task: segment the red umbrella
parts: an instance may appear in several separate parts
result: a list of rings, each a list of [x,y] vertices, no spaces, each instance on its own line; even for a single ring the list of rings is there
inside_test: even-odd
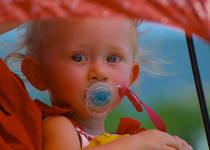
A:
[[[177,27],[184,30],[188,36],[187,35],[187,40],[189,52],[191,60],[194,77],[198,95],[202,114],[207,136],[208,143],[210,146],[210,127],[209,118],[201,82],[196,58],[194,48],[193,41],[191,35],[193,33],[204,39],[208,42],[210,42],[210,0],[0,0],[0,23],[4,23],[20,21],[21,22],[32,20],[49,19],[67,19],[73,16],[81,16],[104,17],[108,17],[117,16],[121,15],[160,23]],[[0,140],[1,143],[1,137]]]
[[[21,21],[27,21],[32,19],[36,20],[37,19],[62,18],[66,18],[74,16],[84,16],[103,17],[107,17],[119,15],[123,15],[157,22],[178,27],[183,29],[187,32],[194,33],[201,37],[210,42],[210,0],[20,0],[0,0],[0,23],[8,22]]]

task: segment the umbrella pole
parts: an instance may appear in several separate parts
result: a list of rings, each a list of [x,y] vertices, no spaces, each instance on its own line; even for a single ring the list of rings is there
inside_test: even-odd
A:
[[[191,62],[192,71],[193,71],[194,80],[196,87],[197,94],[200,106],[200,109],[201,111],[204,124],[206,136],[207,138],[209,149],[210,147],[210,125],[208,111],[206,103],[204,94],[201,80],[198,66],[196,56],[193,40],[192,35],[187,36],[186,34],[187,46],[188,44],[188,50]]]

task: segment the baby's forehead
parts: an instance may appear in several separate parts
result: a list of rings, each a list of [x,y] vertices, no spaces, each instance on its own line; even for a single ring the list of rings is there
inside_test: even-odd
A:
[[[134,23],[134,21],[127,18],[86,18],[88,17],[84,18],[80,17],[81,18],[74,18],[67,20],[59,20],[45,21],[41,21],[37,23],[35,23],[35,27],[36,26],[40,29],[38,30],[47,31],[47,30],[51,32],[48,33],[53,33],[59,30],[61,31],[65,31],[67,29],[75,28],[73,29],[79,28],[82,26],[88,26],[89,28],[97,26],[103,27],[108,26],[115,28],[119,27],[120,26],[135,26]]]
[[[103,36],[108,33],[105,32],[107,31],[111,31],[110,34],[112,34],[117,37],[118,34],[121,34],[123,36],[124,32],[126,37],[132,35],[130,34],[130,30],[135,32],[136,32],[136,26],[135,26],[133,21],[129,19],[125,18],[74,18],[69,20],[49,21],[45,21],[35,22],[32,26],[32,40],[33,44],[39,49],[44,49],[52,47],[56,44],[61,46],[66,43],[73,42],[76,38],[78,41],[78,39],[82,40],[85,36],[89,36],[93,38],[93,34],[95,34],[95,36]],[[128,29],[129,27],[129,31],[124,29]],[[129,32],[129,33],[125,33],[126,32],[125,31]],[[133,33],[132,34],[133,37]]]

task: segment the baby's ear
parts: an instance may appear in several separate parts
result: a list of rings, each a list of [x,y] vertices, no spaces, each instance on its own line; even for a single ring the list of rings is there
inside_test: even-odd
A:
[[[131,73],[130,83],[129,84],[129,88],[134,82],[135,81],[136,81],[139,76],[140,72],[140,67],[139,63],[135,62],[133,62]]]
[[[21,65],[21,69],[23,73],[26,77],[29,82],[35,87],[40,90],[46,90],[47,88],[43,78],[43,76],[40,63],[39,62],[37,59],[31,56],[28,56],[24,58]]]

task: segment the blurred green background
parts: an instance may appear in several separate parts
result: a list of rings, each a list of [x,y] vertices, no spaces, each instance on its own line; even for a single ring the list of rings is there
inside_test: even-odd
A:
[[[148,22],[144,22],[138,29],[140,33],[139,42],[140,49],[143,49],[155,53],[156,57],[171,63],[170,65],[163,65],[162,67],[166,73],[171,75],[157,76],[141,70],[139,81],[131,89],[136,93],[138,93],[138,84],[140,84],[140,94],[138,95],[142,101],[158,113],[165,122],[169,133],[173,135],[176,135],[184,139],[196,150],[207,150],[208,148],[203,124],[193,79],[189,57],[188,55],[186,42],[184,33],[182,31],[164,26]],[[125,98],[121,105],[108,115],[105,126],[107,131],[115,132],[121,117],[131,117],[140,121],[141,121],[143,127],[150,129],[154,128],[146,112],[145,111],[140,113],[136,112],[131,103]],[[209,92],[210,82],[210,45],[195,36],[195,45],[202,79],[207,103],[210,110],[210,96]],[[0,36],[0,57],[4,59],[6,55],[16,49],[17,35],[16,30],[10,32]],[[31,87],[26,81],[27,88],[32,99],[38,98],[46,103],[50,104],[47,92],[40,92]],[[19,73],[20,70],[15,67],[11,67],[14,72]]]

